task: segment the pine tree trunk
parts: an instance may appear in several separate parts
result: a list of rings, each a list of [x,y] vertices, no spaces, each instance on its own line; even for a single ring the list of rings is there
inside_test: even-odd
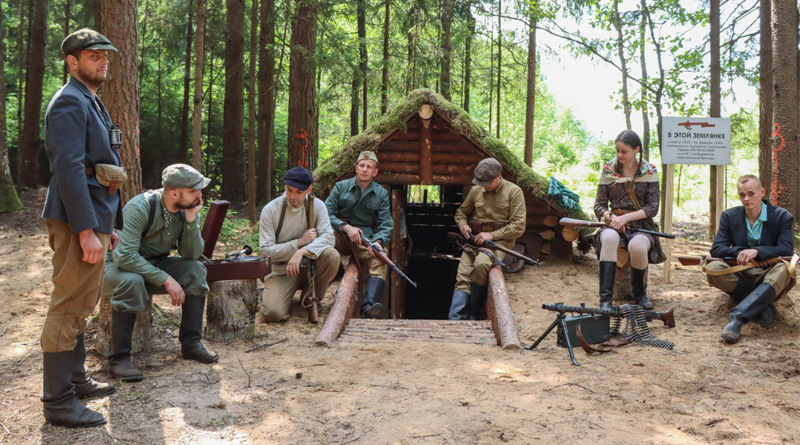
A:
[[[222,198],[234,202],[241,202],[245,196],[244,176],[245,172],[244,163],[244,142],[243,138],[244,122],[244,33],[245,24],[244,0],[226,0],[227,19],[226,24],[227,34],[225,50],[225,90],[223,124]]]
[[[489,45],[490,47],[490,61],[489,84],[489,101],[488,106],[489,110],[487,130],[490,135],[492,130],[494,103],[493,99],[494,97],[494,29],[494,23],[492,22],[490,33]]]
[[[797,220],[795,192],[798,178],[797,140],[798,130],[798,95],[797,60],[795,56],[797,49],[797,6],[795,2],[786,0],[772,0],[771,8],[772,30],[772,54],[784,54],[793,56],[773,58],[773,104],[772,115],[775,122],[772,153],[773,157],[773,168],[771,182],[771,202],[792,212]]]
[[[450,84],[451,80],[451,65],[452,43],[452,35],[451,30],[453,11],[453,0],[442,0],[442,8],[441,12],[442,20],[442,28],[443,34],[441,44],[441,61],[440,84],[440,92],[443,97],[449,101],[451,98]]]
[[[156,97],[157,108],[156,133],[156,142],[157,146],[162,146],[163,140],[163,135],[162,131],[163,127],[163,97],[162,74],[162,55],[163,43],[160,39],[156,39],[156,44],[158,48],[157,55],[157,68],[156,72],[157,76],[156,81],[157,92]],[[165,164],[171,156],[169,154],[159,151],[158,156],[161,160],[160,164]]]
[[[476,22],[471,10],[471,5],[467,4],[468,33],[466,37],[465,47],[464,88],[463,108],[468,114],[470,111],[470,99],[471,91],[470,93],[471,81],[471,61],[472,43],[474,39],[476,27]]]
[[[17,75],[17,111],[16,115],[18,128],[17,137],[17,144],[15,170],[17,178],[19,178],[21,169],[22,157],[20,142],[21,131],[19,126],[23,121],[23,99],[25,87],[24,82],[25,78],[24,73],[25,40],[24,36],[25,24],[25,10],[26,0],[19,0],[19,21],[17,33],[18,68]]]
[[[642,88],[641,91],[643,129],[642,140],[642,158],[649,161],[650,147],[650,123],[648,107],[648,96],[646,88]],[[648,75],[647,71],[645,50],[646,38],[646,11],[647,9],[646,0],[641,0],[640,9],[641,14],[640,19],[640,62],[642,74],[642,81],[646,86],[648,83]]]
[[[16,189],[11,178],[7,144],[6,109],[5,74],[4,75],[6,46],[5,43],[5,32],[6,22],[2,5],[0,1],[0,213],[8,213],[17,211],[22,209],[22,205],[17,194]]]
[[[388,77],[389,55],[389,42],[390,20],[390,0],[385,0],[384,34],[383,35],[383,53],[382,74],[381,97],[381,115],[384,115],[388,109]]]
[[[205,6],[205,0],[197,0],[197,23],[195,45],[194,88],[192,123],[193,127],[192,136],[192,164],[195,169],[200,171],[202,162],[201,141],[202,125],[202,99],[203,77],[204,51],[204,40],[206,15]]]
[[[711,70],[710,75],[710,117],[720,117],[721,106],[720,71],[720,0],[710,0],[710,66]],[[717,192],[716,181],[716,166],[710,164],[710,198],[709,196],[710,216],[709,232],[711,240],[715,237],[717,228],[716,225],[716,215],[723,210],[716,207],[716,196]]]
[[[102,7],[103,0],[91,0],[94,7],[93,11],[94,17],[94,29],[102,33],[103,31]]]
[[[39,186],[39,165],[38,161],[40,148],[42,90],[43,86],[46,48],[46,37],[49,0],[37,0],[31,18],[30,50],[27,69],[26,80],[25,113],[19,145],[22,162],[18,177],[18,183],[22,186],[33,188]]]
[[[771,193],[772,151],[772,80],[772,63],[771,4],[771,0],[760,0],[760,41],[759,58],[760,62],[759,81],[759,96],[760,100],[759,113],[759,176],[769,198]]]
[[[251,224],[255,223],[257,219],[256,214],[255,198],[256,188],[255,168],[256,134],[256,102],[255,98],[256,76],[256,55],[258,51],[257,45],[258,29],[258,0],[252,0],[250,32],[250,47],[248,101],[248,166],[247,189],[248,211]]]
[[[313,167],[318,153],[318,146],[317,135],[315,131],[316,113],[316,85],[315,81],[316,67],[314,58],[316,50],[317,15],[318,5],[315,0],[295,0],[296,12],[292,23],[289,80],[289,88],[291,92],[289,96],[288,119],[288,168],[299,166]]]
[[[496,137],[500,138],[501,128],[501,88],[502,84],[501,80],[502,68],[502,0],[498,0],[498,30],[497,53],[497,89],[496,102],[497,106],[496,125]]]
[[[359,107],[360,103],[359,96],[359,73],[357,70],[353,70],[353,78],[351,84],[351,98],[350,121],[350,135],[355,137],[359,132]]]
[[[187,26],[186,45],[184,71],[184,78],[183,101],[182,111],[181,130],[177,155],[176,160],[181,163],[187,162],[189,130],[189,101],[191,85],[191,67],[193,27],[192,25],[193,15],[192,0],[189,1]]]
[[[258,83],[258,173],[256,189],[257,202],[264,201],[268,202],[272,200],[272,190],[274,186],[274,121],[275,109],[273,104],[275,93],[275,22],[274,18],[275,10],[274,0],[261,0],[260,49],[259,54]]]
[[[618,7],[619,3],[619,0],[614,0],[614,25],[617,31],[617,42],[616,40],[618,54],[620,61],[620,65],[622,72],[622,84],[623,106],[626,122],[626,127],[628,130],[632,129],[631,118],[631,107],[628,94],[627,79],[628,79],[627,62],[624,53],[624,44],[621,21]]]
[[[536,22],[535,11],[528,15],[530,16],[527,63],[527,82],[526,105],[525,133],[524,152],[524,161],[527,166],[532,166],[532,160],[534,140],[535,97],[536,77]]]
[[[64,9],[65,13],[64,32],[65,39],[70,33],[70,14],[71,4],[70,0],[66,0]],[[69,72],[66,63],[63,64],[62,79],[62,84],[66,83],[69,75]]]
[[[366,0],[357,0],[357,21],[359,41],[359,67],[362,84],[362,130],[366,129],[367,124],[368,106],[368,89],[367,68],[368,66],[366,40]]]
[[[123,136],[123,143],[120,153],[123,165],[127,170],[128,180],[121,191],[123,204],[133,197],[142,192],[142,173],[140,161],[139,120],[139,85],[137,65],[138,19],[137,13],[138,7],[138,0],[102,0],[102,22],[107,23],[114,23],[116,26],[108,26],[104,34],[120,52],[109,52],[110,61],[107,80],[102,87],[102,99],[108,110],[114,123],[118,124]]]
[[[408,95],[412,88],[412,79],[415,73],[414,58],[414,34],[415,30],[414,26],[415,8],[410,8],[408,13],[409,17],[409,27],[407,31],[407,60],[406,77],[405,94]],[[409,71],[408,67],[412,67]]]

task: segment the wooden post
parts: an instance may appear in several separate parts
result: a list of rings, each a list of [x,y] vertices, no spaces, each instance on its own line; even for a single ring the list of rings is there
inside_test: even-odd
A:
[[[665,178],[666,183],[665,186],[664,216],[664,226],[662,230],[667,233],[672,233],[673,213],[674,189],[674,165],[670,163],[667,167]],[[663,266],[663,283],[670,283],[671,251],[672,240],[668,239],[663,239],[664,245],[664,251],[666,255],[666,260]],[[717,207],[717,224],[719,220],[718,217],[720,207]],[[718,178],[721,177],[718,170]],[[719,195],[719,189],[717,194]]]
[[[400,187],[391,189],[391,216],[396,225],[395,229],[392,232],[392,236],[390,254],[391,260],[402,270],[406,271],[407,260],[405,231],[405,227],[400,227],[401,224],[405,224],[405,217],[403,216],[406,202],[406,187]],[[389,280],[391,287],[389,313],[389,317],[395,319],[401,319],[404,317],[405,305],[405,297],[406,281],[389,272]]]
[[[357,299],[355,292],[358,286],[358,277],[359,273],[355,261],[352,257],[346,269],[335,296],[334,302],[315,341],[315,346],[321,346],[330,347],[344,330],[350,318]]]
[[[431,124],[432,108],[428,105],[423,105],[419,112],[422,122],[419,134],[419,175],[422,185],[429,185],[433,183],[433,164],[432,153]]]
[[[715,203],[716,212],[714,216],[714,226],[718,231],[721,214],[724,210],[725,175],[725,165],[715,165],[716,172]],[[715,235],[716,234],[712,234],[712,242]]]
[[[204,338],[213,341],[221,341],[227,343],[237,340],[248,340],[255,337],[255,317],[260,300],[260,294],[262,290],[258,289],[255,279],[217,281],[209,283],[210,290],[207,296],[207,311]]]

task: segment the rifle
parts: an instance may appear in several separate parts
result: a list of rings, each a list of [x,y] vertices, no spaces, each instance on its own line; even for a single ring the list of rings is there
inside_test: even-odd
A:
[[[507,265],[496,257],[490,250],[465,244],[465,239],[462,235],[452,232],[448,232],[447,237],[449,243],[454,245],[457,250],[461,250],[475,256],[479,253],[483,253],[487,255],[493,263],[502,267],[506,267]]]
[[[698,266],[703,265],[709,262],[718,261],[722,261],[730,265],[737,265],[739,264],[737,259],[728,257],[724,258],[720,258],[708,257],[704,255],[700,255],[696,256],[692,255],[682,255],[677,257],[682,266]],[[781,257],[777,257],[761,262],[754,261],[750,263],[755,267],[759,267],[759,265],[770,264],[774,264],[781,261],[791,262],[793,257],[789,256],[785,256]]]
[[[449,232],[447,236],[451,243],[459,242],[459,243],[467,245],[474,248],[480,248],[487,247],[491,249],[500,251],[517,258],[526,263],[532,265],[542,265],[539,261],[530,258],[511,249],[499,245],[493,241],[489,240],[485,240],[480,246],[478,245],[474,234],[471,233],[469,239],[464,238],[462,234],[453,232]]]
[[[609,227],[607,223],[581,220],[569,218],[561,218],[558,223],[566,227],[586,227],[605,228]],[[676,235],[667,233],[632,227],[628,227],[628,231],[635,233],[641,233],[669,239],[675,239]]]
[[[542,309],[558,312],[556,318],[547,329],[528,349],[533,350],[558,325],[560,341],[562,336],[573,365],[580,366],[575,358],[570,335],[571,331],[568,326],[567,320],[572,324],[576,323],[575,319],[567,319],[566,312],[596,316],[615,317],[614,327],[610,329],[610,333],[622,336],[626,343],[635,342],[650,346],[671,349],[675,346],[673,342],[660,340],[652,336],[647,325],[647,321],[658,319],[663,321],[666,326],[675,328],[675,321],[672,307],[663,312],[644,310],[639,306],[627,304],[606,309],[586,307],[582,304],[581,306],[568,306],[561,303],[554,304],[543,304]],[[596,352],[606,352],[602,350],[592,350],[581,334],[581,319],[577,319],[577,324],[573,330],[577,330],[577,337],[584,350]],[[621,320],[626,319],[626,325],[624,330],[620,330]],[[605,333],[609,333],[607,324]]]
[[[320,301],[316,293],[315,282],[315,260],[306,257],[302,259],[307,261],[308,266],[306,271],[301,271],[304,275],[308,287],[305,293],[301,297],[301,306],[306,309],[309,323],[317,324],[319,312],[317,303]],[[314,207],[315,197],[312,193],[307,196],[307,205],[306,209],[308,228],[312,229],[316,227],[315,222],[315,212]]]
[[[372,248],[376,258],[378,259],[389,267],[397,274],[402,278],[408,281],[412,286],[416,288],[417,284],[413,281],[404,273],[397,267],[395,263],[388,258],[383,252],[374,245],[362,234],[360,238],[361,238],[361,243],[366,247]]]

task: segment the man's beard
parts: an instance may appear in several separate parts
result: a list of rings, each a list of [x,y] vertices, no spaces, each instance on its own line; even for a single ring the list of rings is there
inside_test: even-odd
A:
[[[194,208],[201,204],[202,200],[199,198],[186,205],[183,201],[180,201],[176,203],[176,207],[181,210],[186,210]]]
[[[95,72],[94,73],[85,71],[79,67],[77,74],[84,83],[94,87],[98,87],[106,80],[107,72],[105,76],[100,75]]]

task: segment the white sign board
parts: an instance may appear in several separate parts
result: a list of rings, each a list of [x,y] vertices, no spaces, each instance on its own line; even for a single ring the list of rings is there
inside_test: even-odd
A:
[[[704,118],[664,117],[662,124],[662,164],[695,164],[718,165],[729,165],[731,157],[731,122],[729,118]]]

